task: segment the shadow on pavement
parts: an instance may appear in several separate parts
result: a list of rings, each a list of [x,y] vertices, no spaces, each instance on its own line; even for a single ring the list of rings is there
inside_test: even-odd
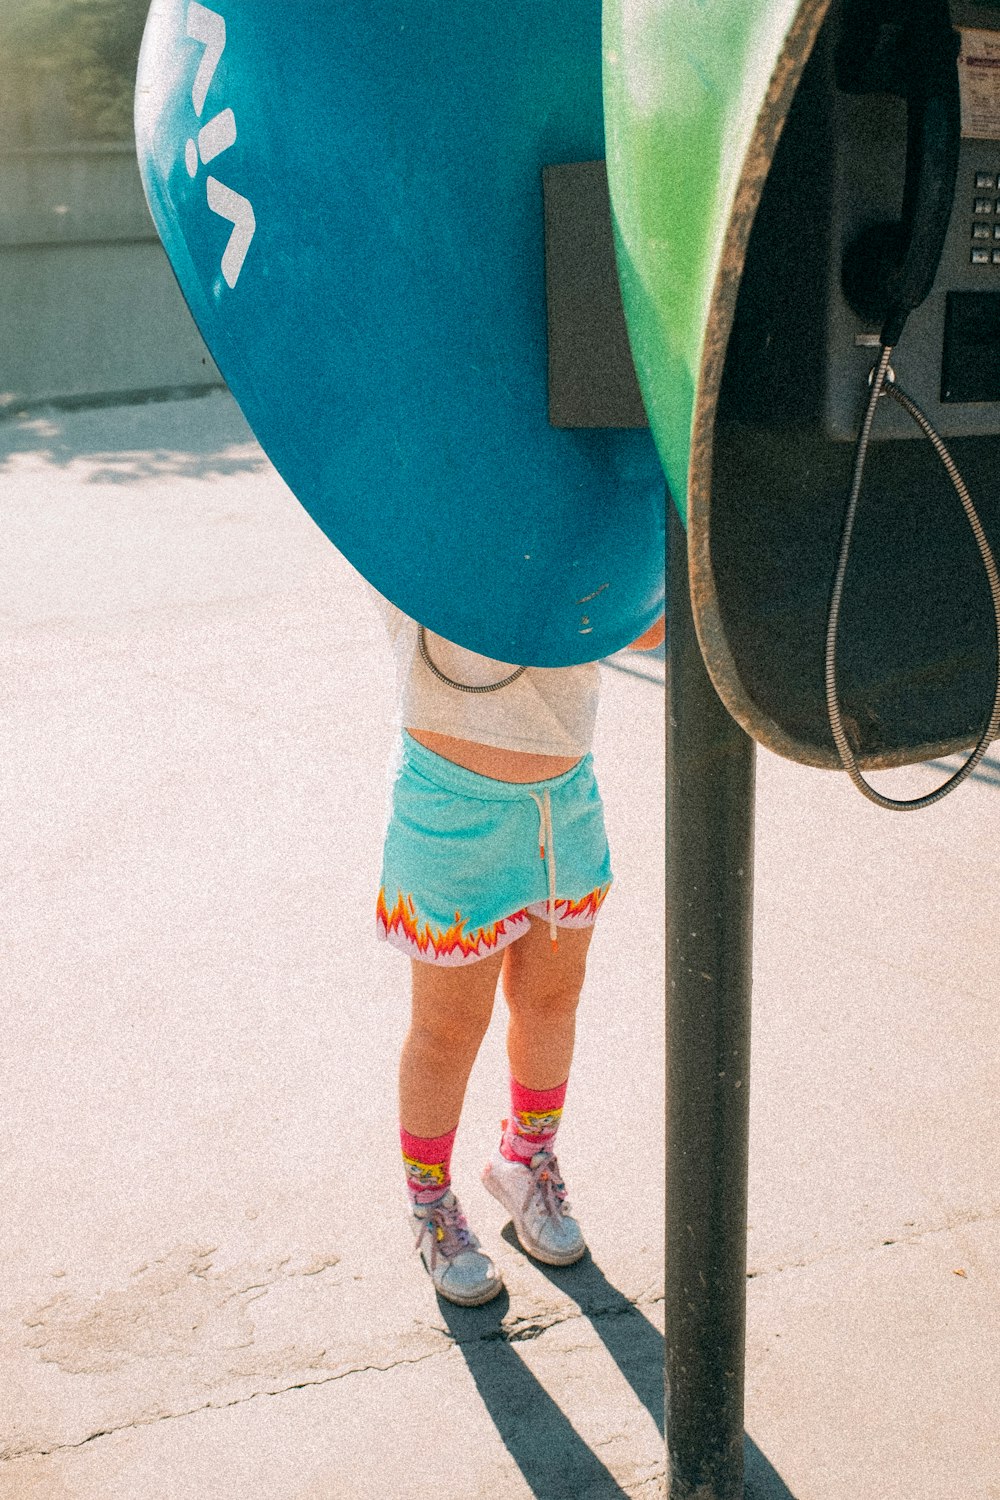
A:
[[[749,1436],[744,1433],[744,1500],[796,1500],[796,1498],[766,1457]]]
[[[51,403],[0,415],[0,472],[23,454],[40,464],[63,468],[81,459],[88,466],[78,474],[82,483],[130,483],[160,476],[205,479],[265,471],[269,464],[231,396],[215,386],[197,392],[183,391],[172,401],[163,393],[152,393],[123,405],[119,395],[101,404]]]
[[[647,651],[632,651],[628,648],[602,659],[601,665],[619,673],[648,681],[662,688],[665,682],[666,647],[664,642],[660,646]]]
[[[981,781],[991,785],[1000,786],[1000,760],[986,754],[970,774],[969,779]],[[946,772],[954,772],[965,758],[964,754],[952,758],[924,762],[925,768]]]
[[[510,1304],[506,1290],[485,1307],[464,1309],[437,1298],[441,1314],[462,1354],[482,1400],[500,1436],[537,1500],[572,1500],[581,1495],[627,1500],[627,1493],[575,1430],[564,1413],[519,1357],[501,1326]]]
[[[533,1260],[532,1265],[567,1298],[576,1302],[584,1316],[589,1320],[637,1398],[649,1413],[662,1436],[664,1432],[664,1342],[662,1334],[629,1299],[610,1283],[588,1252],[576,1265],[563,1268],[547,1266]],[[521,1253],[512,1224],[507,1222],[500,1235],[514,1249]]]
[[[568,1500],[585,1493],[589,1500],[610,1499],[627,1494],[571,1425],[570,1421],[518,1356],[511,1344],[538,1334],[542,1329],[505,1333],[501,1323],[509,1311],[509,1296],[504,1292],[483,1308],[462,1309],[438,1298],[441,1315],[461,1351],[495,1427],[537,1500]],[[531,1262],[565,1297],[575,1302],[593,1327],[633,1393],[653,1419],[661,1436],[665,1433],[664,1339],[653,1323],[609,1281],[588,1253],[579,1264],[562,1269]],[[749,1435],[744,1434],[745,1500],[796,1500],[793,1494]],[[512,1223],[500,1232],[507,1243],[521,1254]]]

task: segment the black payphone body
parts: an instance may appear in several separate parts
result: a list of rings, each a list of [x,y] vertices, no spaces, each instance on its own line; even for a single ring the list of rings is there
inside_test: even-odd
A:
[[[984,11],[952,5],[954,53],[942,60],[954,76],[956,159],[950,164],[955,186],[940,254],[927,294],[906,320],[906,361],[912,372],[911,393],[943,436],[991,435],[996,432],[1000,385],[1000,31],[983,26]],[[839,44],[833,55],[833,117],[836,176],[833,182],[831,229],[832,270],[841,285],[828,302],[826,420],[831,436],[853,438],[858,426],[858,395],[866,370],[864,351],[868,329],[878,325],[877,310],[867,306],[864,288],[851,286],[852,250],[900,212],[900,185],[905,179],[907,140],[906,105],[901,97],[869,88],[893,84],[890,64],[856,57],[867,38],[850,34],[853,7],[843,12]],[[881,437],[916,437],[919,431],[900,408],[888,407],[880,417]]]
[[[820,766],[838,766],[823,689],[825,628],[838,541],[870,371],[878,354],[882,310],[865,306],[850,273],[853,246],[904,216],[908,134],[915,116],[893,75],[893,46],[908,23],[904,0],[845,0],[830,7],[792,101],[753,220],[723,369],[714,424],[704,566],[694,581],[699,634],[714,681],[728,707],[755,738],[784,754]],[[900,406],[883,399],[876,414],[843,603],[838,676],[845,723],[860,764],[873,768],[907,763],[974,745],[989,717],[996,675],[996,630],[989,588],[975,541],[938,456]],[[943,245],[930,291],[909,315],[892,358],[897,377],[944,437],[971,491],[994,550],[1000,542],[1000,5],[951,2],[957,80],[954,191],[942,229]]]

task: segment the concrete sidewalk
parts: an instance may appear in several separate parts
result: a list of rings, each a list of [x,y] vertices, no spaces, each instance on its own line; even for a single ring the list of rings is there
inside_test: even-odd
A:
[[[596,749],[618,877],[593,945],[559,1157],[593,1254],[575,1268],[551,1272],[525,1259],[477,1177],[504,1111],[504,1006],[499,1004],[471,1081],[453,1171],[472,1223],[505,1274],[507,1293],[481,1310],[439,1303],[411,1247],[396,1140],[396,1063],[406,1024],[407,963],[374,942],[372,914],[392,730],[391,665],[381,626],[358,580],[267,465],[228,395],[162,405],[30,416],[0,425],[0,766],[4,1224],[0,1232],[1,1500],[378,1500],[443,1493],[461,1500],[598,1500],[663,1494],[663,663],[634,655],[608,662]],[[747,1375],[748,1497],[768,1500],[1000,1500],[1000,989],[996,977],[1000,894],[1000,758],[995,749],[974,780],[938,808],[902,819],[871,807],[841,778],[759,755]],[[880,779],[897,788],[931,786],[934,772],[919,768]]]

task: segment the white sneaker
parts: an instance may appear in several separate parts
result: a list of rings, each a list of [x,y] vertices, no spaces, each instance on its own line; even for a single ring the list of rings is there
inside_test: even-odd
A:
[[[445,1299],[460,1305],[480,1305],[494,1298],[503,1289],[503,1281],[489,1257],[481,1252],[479,1241],[469,1229],[455,1194],[448,1188],[441,1197],[431,1203],[411,1205],[411,1217],[418,1250],[437,1290]]]
[[[568,1213],[569,1206],[555,1155],[549,1150],[538,1151],[528,1163],[510,1161],[497,1149],[481,1175],[486,1189],[511,1212],[518,1240],[526,1252],[546,1264],[565,1265],[576,1262],[585,1254],[586,1245],[578,1224]]]

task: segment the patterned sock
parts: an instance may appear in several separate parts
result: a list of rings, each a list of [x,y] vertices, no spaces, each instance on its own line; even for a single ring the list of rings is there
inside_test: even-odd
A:
[[[433,1138],[423,1138],[410,1134],[400,1127],[400,1139],[408,1191],[413,1205],[429,1203],[442,1195],[450,1185],[450,1162],[457,1126],[446,1134]]]
[[[529,1162],[534,1154],[541,1149],[552,1150],[562,1112],[568,1081],[556,1087],[544,1090],[532,1090],[521,1084],[510,1074],[511,1120],[504,1120],[500,1151],[507,1160]]]

